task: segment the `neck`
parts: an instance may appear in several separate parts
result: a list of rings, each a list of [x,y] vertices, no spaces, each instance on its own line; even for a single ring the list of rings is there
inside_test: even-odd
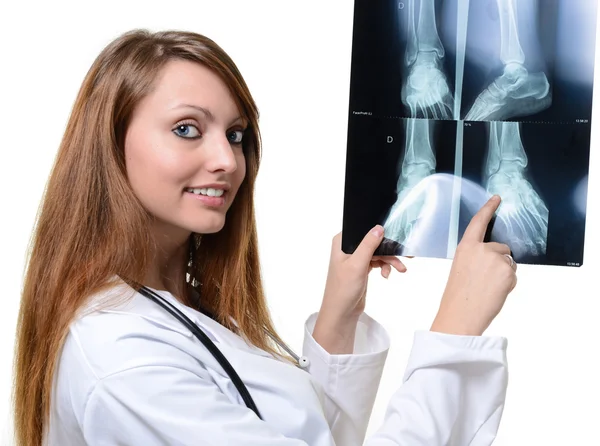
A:
[[[189,233],[184,236],[180,234],[178,237],[172,237],[167,235],[163,232],[155,231],[156,248],[149,266],[144,282],[145,285],[158,290],[166,290],[182,301],[186,301],[186,275],[189,252]]]

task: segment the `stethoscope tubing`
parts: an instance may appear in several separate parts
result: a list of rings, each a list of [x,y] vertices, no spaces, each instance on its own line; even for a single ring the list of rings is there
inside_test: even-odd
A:
[[[163,308],[190,330],[194,335],[209,351],[218,362],[230,378],[248,408],[255,412],[258,418],[263,419],[249,391],[233,367],[218,348],[200,328],[199,326],[192,321],[176,307],[161,296],[160,296],[145,286],[141,286],[137,291]]]

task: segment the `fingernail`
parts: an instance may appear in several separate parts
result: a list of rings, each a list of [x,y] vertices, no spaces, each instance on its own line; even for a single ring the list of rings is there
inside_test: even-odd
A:
[[[496,194],[497,195],[495,195],[490,199],[493,200],[495,202],[499,202],[501,198],[500,196]]]
[[[383,228],[379,225],[378,225],[372,229],[371,232],[372,235],[378,238],[382,236],[383,234]]]

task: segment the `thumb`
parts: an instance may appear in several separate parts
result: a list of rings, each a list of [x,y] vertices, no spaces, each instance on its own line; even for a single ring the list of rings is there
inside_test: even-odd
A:
[[[382,226],[378,225],[371,229],[367,235],[363,239],[353,253],[352,258],[361,263],[365,264],[365,265],[369,264],[373,257],[375,251],[380,244],[383,238],[384,231]]]

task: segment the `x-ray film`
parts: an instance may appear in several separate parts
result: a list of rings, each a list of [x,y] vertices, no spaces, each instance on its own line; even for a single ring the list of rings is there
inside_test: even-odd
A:
[[[485,239],[508,244],[517,263],[578,266],[583,264],[595,53],[597,0],[355,0],[351,71],[342,249],[351,254],[371,227],[378,223],[385,227],[385,239],[375,254],[451,258],[472,216],[495,193],[503,198]]]

